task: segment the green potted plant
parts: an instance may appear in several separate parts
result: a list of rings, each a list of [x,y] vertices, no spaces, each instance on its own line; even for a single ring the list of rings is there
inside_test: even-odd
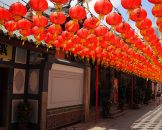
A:
[[[28,128],[28,124],[31,117],[31,111],[32,111],[30,103],[26,100],[25,101],[18,104],[17,112],[17,116],[18,126],[20,130],[26,130]]]

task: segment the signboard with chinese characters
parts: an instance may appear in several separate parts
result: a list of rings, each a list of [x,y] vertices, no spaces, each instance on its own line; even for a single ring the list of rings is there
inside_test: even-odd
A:
[[[5,60],[11,60],[12,58],[12,51],[13,47],[9,45],[5,44],[0,44],[0,59]]]

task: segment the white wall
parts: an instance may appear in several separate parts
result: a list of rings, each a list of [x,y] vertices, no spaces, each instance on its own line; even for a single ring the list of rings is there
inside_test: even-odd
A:
[[[76,105],[83,104],[83,74],[84,70],[81,68],[57,64],[53,64],[52,68],[49,74],[49,79],[48,96],[48,109],[63,107]]]

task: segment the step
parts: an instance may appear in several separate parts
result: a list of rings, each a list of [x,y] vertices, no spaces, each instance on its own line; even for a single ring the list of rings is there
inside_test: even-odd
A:
[[[7,130],[7,128],[3,127],[5,128],[0,127],[0,130]]]
[[[125,111],[122,111],[115,113],[111,115],[111,118],[116,118],[121,116],[125,114]]]

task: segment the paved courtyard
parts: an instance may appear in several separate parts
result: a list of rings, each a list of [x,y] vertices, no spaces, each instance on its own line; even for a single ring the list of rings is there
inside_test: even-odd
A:
[[[156,103],[152,101],[149,105],[142,105],[140,109],[134,110],[126,110],[124,115],[123,115],[120,117],[113,119],[102,119],[97,123],[92,122],[86,123],[82,123],[78,124],[65,128],[61,129],[64,130],[162,130],[162,104],[158,106],[156,106]]]

